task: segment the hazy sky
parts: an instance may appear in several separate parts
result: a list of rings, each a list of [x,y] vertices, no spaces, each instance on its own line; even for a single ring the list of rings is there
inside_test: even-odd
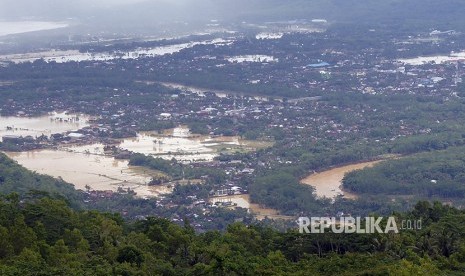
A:
[[[223,9],[227,10],[227,14],[236,14],[229,8],[224,8],[235,3],[228,0],[0,0],[0,21],[44,21],[71,22],[72,26],[76,26],[88,33],[104,31],[117,32],[131,32],[148,30],[160,33],[159,26],[181,28],[180,26],[185,23],[183,30],[191,23],[195,24],[200,21],[204,22],[224,17],[218,15]]]
[[[221,7],[233,5],[234,2],[230,2],[226,0],[123,0],[0,0],[0,21],[17,20],[43,20],[58,21],[72,18],[86,21],[89,18],[114,19],[117,24],[119,19],[129,18],[133,21],[148,19],[185,18],[187,19],[196,18],[204,19],[211,12],[221,10]],[[229,14],[231,9],[226,9]]]
[[[2,9],[12,9],[23,8],[29,10],[31,6],[43,6],[47,7],[51,9],[58,7],[71,6],[111,6],[125,4],[130,4],[139,2],[150,1],[150,0],[0,0],[0,6]],[[154,2],[158,1],[160,0],[151,0]]]
[[[22,17],[41,17],[50,18],[71,17],[78,16],[83,13],[92,12],[93,9],[98,8],[111,8],[119,5],[130,4],[147,1],[154,2],[159,2],[164,0],[0,0],[0,19],[8,19]]]

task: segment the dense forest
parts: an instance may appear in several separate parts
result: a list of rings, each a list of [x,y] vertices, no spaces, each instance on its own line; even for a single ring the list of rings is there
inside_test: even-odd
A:
[[[343,182],[344,187],[350,191],[365,194],[408,195],[419,195],[427,198],[462,199],[465,194],[465,187],[463,184],[465,180],[465,147],[453,147],[446,150],[423,153],[380,163],[373,167],[348,173]]]
[[[230,224],[225,232],[208,232],[197,235],[187,220],[182,227],[163,219],[152,217],[131,223],[126,222],[118,215],[88,211],[75,211],[62,201],[39,196],[21,200],[17,194],[10,194],[0,199],[0,275],[245,275],[459,275],[465,272],[464,228],[465,212],[436,203],[432,205],[426,202],[419,202],[411,212],[397,215],[397,219],[422,219],[422,229],[412,230],[403,230],[398,234],[303,234],[291,229],[284,233],[259,225],[247,226],[238,223]]]

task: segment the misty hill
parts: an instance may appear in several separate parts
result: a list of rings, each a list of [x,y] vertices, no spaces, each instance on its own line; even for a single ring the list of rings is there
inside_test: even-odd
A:
[[[465,2],[458,0],[390,0],[383,1],[375,0],[238,0],[234,1],[224,0],[184,0],[182,1],[149,1],[126,6],[123,10],[119,7],[113,10],[114,14],[125,20],[141,20],[145,21],[162,20],[184,20],[188,21],[218,19],[229,21],[237,21],[241,20],[252,21],[263,21],[282,20],[324,18],[333,21],[340,22],[391,23],[412,23],[419,22],[433,25],[440,22],[453,24],[457,22],[462,22],[462,16],[465,11]]]
[[[421,24],[427,26],[463,26],[462,16],[465,12],[465,1],[457,0],[311,0],[238,0],[234,1],[224,0],[137,0],[98,1],[82,0],[72,2],[47,0],[38,1],[26,0],[5,0],[0,3],[0,19],[25,18],[35,18],[61,20],[68,18],[76,18],[84,22],[95,22],[103,25],[122,26],[150,26],[155,24],[179,21],[190,22],[204,22],[213,19],[220,19],[224,21],[253,21],[258,22],[278,20],[325,18],[333,22],[384,24]]]

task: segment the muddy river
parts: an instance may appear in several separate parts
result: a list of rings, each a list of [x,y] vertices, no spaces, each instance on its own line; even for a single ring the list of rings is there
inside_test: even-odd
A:
[[[333,198],[339,195],[341,195],[346,198],[356,198],[356,195],[341,190],[342,181],[345,174],[352,171],[372,166],[382,161],[373,161],[371,162],[366,162],[344,166],[335,168],[325,171],[319,173],[315,173],[303,179],[301,183],[315,187],[315,192],[318,197],[322,197]]]

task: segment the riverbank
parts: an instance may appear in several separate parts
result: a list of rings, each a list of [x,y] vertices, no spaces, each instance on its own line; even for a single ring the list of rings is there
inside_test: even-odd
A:
[[[213,197],[209,199],[210,203],[219,205],[228,206],[232,208],[240,207],[246,209],[258,220],[264,220],[265,218],[272,219],[277,220],[275,219],[291,220],[296,218],[290,216],[280,215],[278,210],[270,208],[265,208],[257,204],[250,202],[250,195],[246,194],[241,194],[239,195],[232,195]]]
[[[129,165],[127,160],[118,160],[108,156],[101,156],[90,154],[53,150],[41,150],[35,151],[15,153],[11,152],[5,152],[6,155],[26,168],[35,172],[52,176],[57,178],[61,178],[65,181],[74,185],[76,189],[86,190],[89,186],[92,190],[103,191],[111,190],[115,192],[119,189],[125,190],[129,189],[135,192],[138,197],[155,197],[164,194],[172,193],[172,189],[165,186],[150,186],[148,185],[157,172],[149,169]]]
[[[317,173],[315,173],[301,180],[301,184],[310,185],[314,187],[316,195],[320,197],[334,198],[341,195],[345,198],[352,199],[357,199],[357,195],[349,192],[343,191],[342,186],[342,181],[345,174],[355,170],[363,169],[374,165],[383,161],[384,160],[365,162],[338,167]]]

